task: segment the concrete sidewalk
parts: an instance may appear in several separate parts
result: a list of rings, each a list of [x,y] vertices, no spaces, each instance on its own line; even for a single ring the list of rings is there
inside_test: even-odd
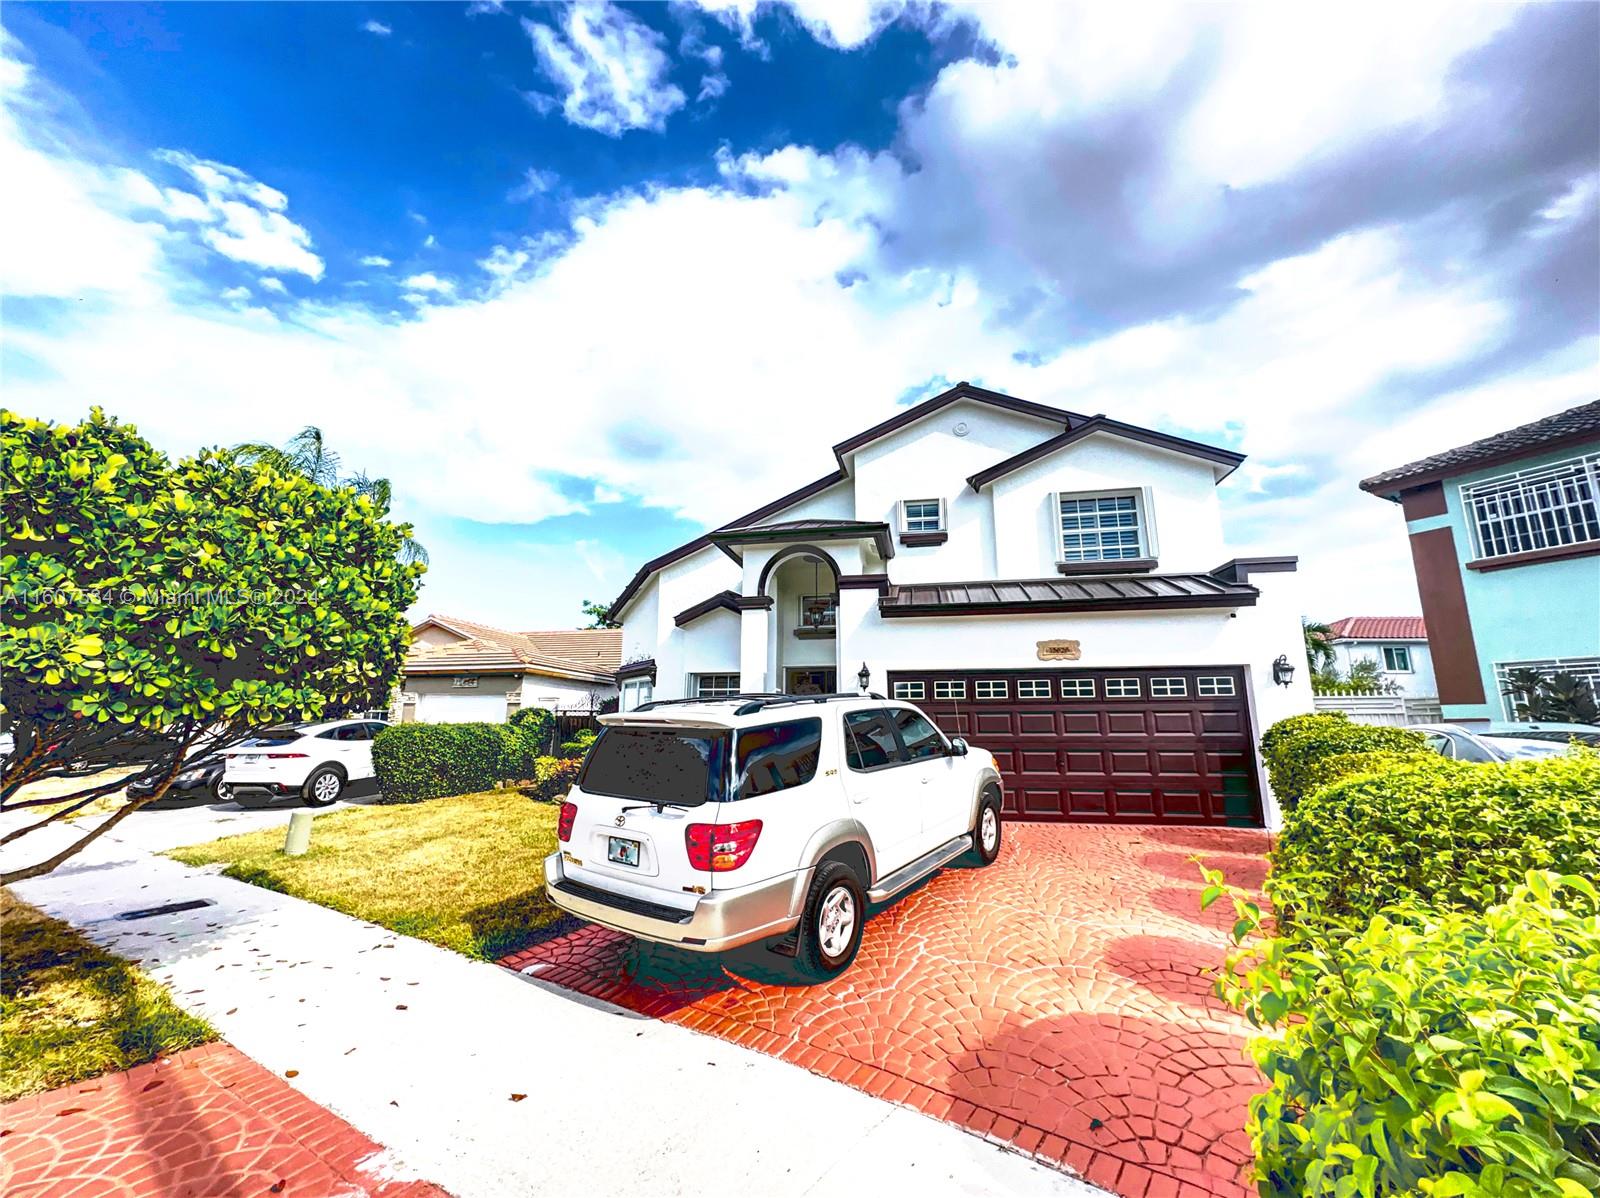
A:
[[[154,812],[137,815],[51,876],[16,886],[19,897],[75,925],[107,948],[138,961],[188,1009],[212,1022],[229,1042],[280,1076],[295,1069],[294,1086],[388,1148],[379,1173],[398,1179],[427,1179],[461,1198],[538,1194],[655,1195],[799,1195],[862,1187],[912,1186],[925,1195],[1098,1195],[1099,1190],[951,1127],[769,1057],[580,997],[301,901],[152,856],[140,845],[173,844],[215,822],[200,815],[161,826],[152,821],[189,813]],[[129,922],[114,918],[123,911],[192,899],[208,906]],[[283,813],[252,813],[237,823],[287,820]]]

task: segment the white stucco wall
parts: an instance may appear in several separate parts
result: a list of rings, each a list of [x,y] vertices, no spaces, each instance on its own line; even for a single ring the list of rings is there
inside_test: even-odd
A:
[[[888,522],[897,542],[891,571],[897,583],[996,578],[989,495],[972,492],[965,478],[1064,431],[1061,424],[965,400],[956,403],[862,448],[854,455],[855,519]],[[900,502],[905,499],[944,498],[948,541],[936,547],[910,547],[899,544]],[[955,435],[956,424],[967,425],[965,436]]]
[[[523,677],[521,691],[522,707],[540,707],[557,711],[580,712],[592,710],[602,701],[617,694],[617,688],[613,685],[557,678],[543,675],[528,674]]]
[[[1227,559],[1214,469],[1210,463],[1115,437],[1095,434],[997,480],[986,490],[992,497],[997,569],[993,576],[1007,579],[1054,576],[1060,556],[1054,497],[1057,492],[1140,491],[1149,533],[1153,533],[1159,572],[1207,571]]]

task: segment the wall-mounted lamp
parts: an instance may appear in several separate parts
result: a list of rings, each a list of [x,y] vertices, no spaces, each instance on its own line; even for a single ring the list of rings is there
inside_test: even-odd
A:
[[[864,661],[857,675],[857,679],[860,691],[865,694],[869,688],[871,673]]]
[[[1276,684],[1287,687],[1292,684],[1295,668],[1290,662],[1287,655],[1280,654],[1272,664],[1272,674],[1273,680]]]

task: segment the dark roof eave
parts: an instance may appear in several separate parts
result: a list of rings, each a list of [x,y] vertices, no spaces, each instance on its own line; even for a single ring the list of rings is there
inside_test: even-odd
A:
[[[969,398],[1011,411],[1071,427],[1075,421],[1085,419],[1081,414],[1021,399],[961,381],[954,386],[834,445],[832,451],[843,473],[845,456],[882,437],[899,430],[964,398]]]
[[[968,477],[967,482],[975,492],[1022,467],[1044,458],[1092,434],[1104,433],[1205,460],[1228,468],[1215,481],[1220,485],[1245,459],[1245,455],[1111,419],[1098,413],[1083,423]]]
[[[1250,587],[1250,594],[1237,593],[1191,596],[1154,596],[1138,599],[1116,599],[1044,600],[907,604],[898,604],[887,598],[879,600],[879,613],[884,618],[935,617],[1093,611],[1114,612],[1165,609],[1222,609],[1254,606],[1259,592]]]
[[[719,609],[735,613],[740,611],[739,601],[740,596],[730,590],[724,590],[683,610],[674,617],[675,626],[683,627],[697,619]]]

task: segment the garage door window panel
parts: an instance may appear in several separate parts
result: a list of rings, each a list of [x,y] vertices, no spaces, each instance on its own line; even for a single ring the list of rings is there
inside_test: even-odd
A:
[[[1184,677],[1158,676],[1150,679],[1150,693],[1153,698],[1163,698],[1186,697],[1188,692],[1187,681]]]
[[[925,698],[925,684],[920,681],[912,681],[906,682],[898,681],[893,684],[892,695],[895,699],[910,701],[917,701]]]
[[[1092,699],[1096,697],[1096,684],[1094,678],[1063,678],[1060,682],[1061,697],[1065,699]]]
[[[934,684],[934,694],[936,699],[961,699],[966,697],[966,685],[964,681],[954,680],[937,680]]]
[[[1202,697],[1216,697],[1233,696],[1235,692],[1234,679],[1230,676],[1202,676],[1198,678],[1197,693]]]
[[[1052,698],[1049,679],[1020,679],[1017,683],[1017,695],[1019,699],[1039,700]]]
[[[1006,680],[990,679],[978,679],[975,684],[975,699],[980,700],[1002,700],[1008,698],[1008,686]]]
[[[1142,697],[1142,687],[1141,680],[1136,677],[1109,677],[1104,680],[1105,695],[1107,699],[1126,698],[1136,699]]]

